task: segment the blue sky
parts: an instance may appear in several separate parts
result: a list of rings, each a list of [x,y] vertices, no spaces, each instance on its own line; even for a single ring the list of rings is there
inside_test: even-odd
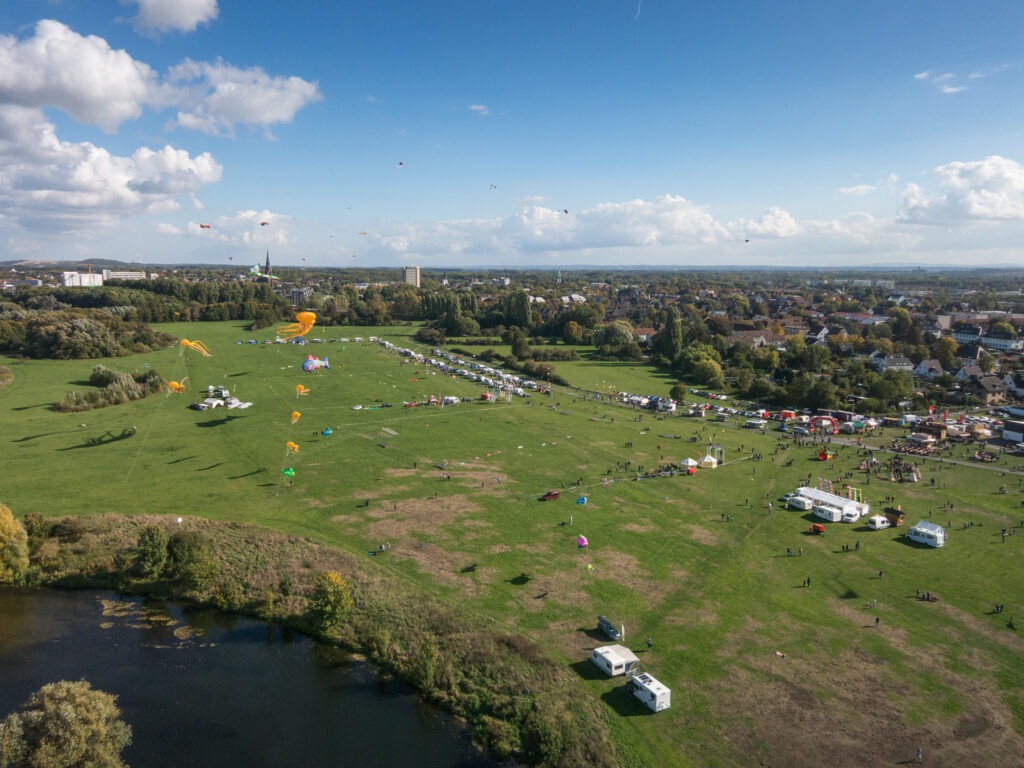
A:
[[[0,258],[255,264],[268,252],[278,265],[474,267],[609,265],[1024,265],[1024,3],[1013,1],[761,2],[754,0],[519,0],[364,2],[224,0],[5,0],[0,7]]]

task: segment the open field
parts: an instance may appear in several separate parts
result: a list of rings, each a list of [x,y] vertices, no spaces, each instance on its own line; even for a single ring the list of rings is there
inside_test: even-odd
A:
[[[83,389],[94,361],[0,361],[14,376],[0,391],[0,499],[18,514],[146,513],[242,520],[315,539],[365,557],[366,567],[389,571],[530,638],[579,674],[580,692],[606,702],[622,765],[862,766],[907,761],[921,745],[931,765],[1016,765],[1024,751],[1024,646],[1008,619],[1022,620],[1024,490],[1021,459],[1006,456],[994,465],[974,464],[960,451],[962,463],[923,461],[922,483],[903,484],[876,477],[864,484],[857,447],[838,445],[835,462],[818,462],[816,447],[781,447],[775,435],[742,430],[742,418],[727,424],[641,413],[556,391],[552,396],[482,404],[478,386],[438,374],[367,341],[295,345],[235,344],[236,340],[273,338],[272,330],[253,335],[229,323],[161,326],[170,333],[203,340],[215,355],[210,359],[176,349],[103,363],[122,371],[150,364],[167,379],[188,379],[189,392],[96,411],[61,415],[48,407],[71,389]],[[819,476],[860,486],[874,508],[894,495],[911,523],[928,518],[951,526],[949,545],[938,550],[909,546],[898,531],[830,523],[825,537],[808,536],[809,516],[784,510],[778,495]],[[672,709],[654,716],[586,661],[590,649],[604,643],[594,627],[599,613],[626,627],[626,639],[648,671],[672,689]],[[672,382],[656,373],[587,362],[554,363],[557,371],[578,387],[666,394]],[[694,475],[637,479],[637,471],[702,455],[711,441],[724,447],[726,465]],[[224,385],[252,408],[198,412],[186,408],[208,384]],[[406,347],[409,329],[319,328],[310,335],[332,338],[380,335]],[[402,401],[452,394],[475,399],[457,406],[402,408]],[[308,375],[300,367],[307,354],[329,357],[331,369]],[[939,595],[938,604],[915,601],[917,589]],[[537,500],[549,488],[563,491],[558,501]],[[865,439],[877,447],[897,433]],[[579,533],[591,541],[587,550],[575,547]],[[299,398],[297,383],[312,390]]]

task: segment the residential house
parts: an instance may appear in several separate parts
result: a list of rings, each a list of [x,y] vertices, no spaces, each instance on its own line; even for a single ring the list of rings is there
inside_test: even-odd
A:
[[[1018,398],[1024,397],[1024,371],[1017,370],[1006,374],[1003,378],[1004,385],[1008,393]]]
[[[877,371],[882,374],[890,370],[912,372],[914,368],[912,361],[908,358],[900,356],[889,356],[885,357],[879,357],[875,359],[875,366]]]
[[[1006,402],[1006,387],[1002,379],[995,375],[984,375],[976,379],[972,379],[964,385],[963,391],[978,398],[986,405],[991,405]]]
[[[923,360],[913,368],[912,375],[919,378],[933,379],[944,374],[944,369],[937,359]]]

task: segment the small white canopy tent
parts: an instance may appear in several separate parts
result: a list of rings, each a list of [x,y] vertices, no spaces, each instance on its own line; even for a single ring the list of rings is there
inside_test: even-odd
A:
[[[718,461],[713,455],[707,454],[700,460],[699,464],[701,468],[714,468],[718,466]]]
[[[692,458],[688,457],[680,461],[680,466],[686,468],[699,466],[698,461]]]

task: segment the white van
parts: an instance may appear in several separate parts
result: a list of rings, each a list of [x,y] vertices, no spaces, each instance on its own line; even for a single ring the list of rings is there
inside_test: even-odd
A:
[[[801,511],[808,511],[812,509],[813,503],[810,499],[799,496],[794,496],[788,499],[787,505],[789,509]]]
[[[875,515],[868,519],[868,527],[873,530],[882,530],[891,527],[891,522],[884,515]]]
[[[855,510],[846,510],[842,514],[841,522],[846,523],[852,523],[857,522],[860,518],[860,513]]]
[[[840,522],[842,518],[840,510],[831,507],[821,506],[814,506],[812,510],[813,515],[828,522]]]

